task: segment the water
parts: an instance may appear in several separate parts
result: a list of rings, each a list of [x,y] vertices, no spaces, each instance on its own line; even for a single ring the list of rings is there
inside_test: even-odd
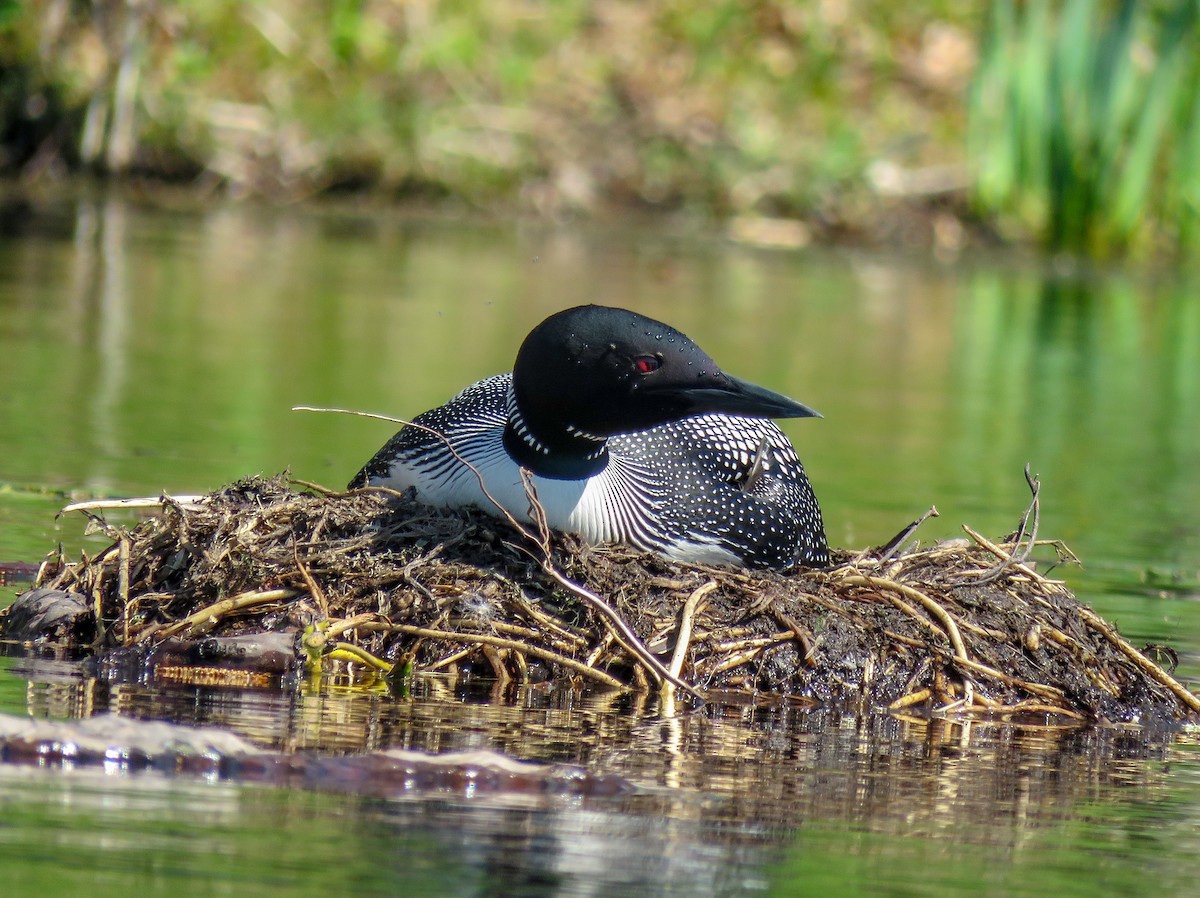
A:
[[[60,541],[76,552],[104,546],[74,518],[54,519],[67,497],[201,492],[248,473],[283,471],[339,487],[390,434],[390,425],[361,418],[289,411],[294,404],[334,406],[412,416],[476,378],[507,369],[526,330],[551,311],[584,301],[623,305],[663,319],[690,334],[729,370],[814,405],[826,418],[787,423],[822,501],[834,545],[882,543],[933,502],[942,516],[921,528],[927,539],[956,535],[962,522],[991,534],[1009,531],[1029,499],[1021,471],[1027,461],[1043,482],[1042,534],[1065,539],[1086,564],[1065,574],[1077,591],[1136,642],[1167,642],[1181,651],[1184,677],[1200,675],[1200,317],[1195,278],[1079,268],[1001,256],[946,263],[861,252],[762,252],[664,232],[473,224],[331,210],[155,210],[104,198],[0,215],[0,560],[35,560]],[[351,888],[362,894],[1082,894],[1185,890],[1194,882],[1200,769],[1190,737],[840,717],[817,711],[724,708],[666,721],[636,698],[572,698],[519,689],[495,694],[436,681],[406,701],[355,692],[250,692],[106,682],[69,660],[0,657],[0,711],[66,718],[103,711],[231,727],[264,746],[330,753],[394,747],[492,747],[519,758],[568,762],[627,776],[643,790],[617,799],[380,796],[336,789],[287,789],[168,776],[0,767],[0,861],[17,894],[306,894]]]

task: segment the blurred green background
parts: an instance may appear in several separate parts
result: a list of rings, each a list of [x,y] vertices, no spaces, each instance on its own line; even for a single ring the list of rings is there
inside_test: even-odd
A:
[[[1170,255],[1194,246],[1200,197],[1200,58],[1196,0],[1133,2],[1009,0],[896,4],[880,0],[743,0],[697,4],[680,0],[487,0],[188,0],[0,0],[0,170],[41,185],[81,170],[186,184],[206,192],[287,200],[336,193],[560,217],[654,212],[727,227],[740,240],[795,245],[818,239],[920,244],[946,249],[1001,238],[1085,253]]]

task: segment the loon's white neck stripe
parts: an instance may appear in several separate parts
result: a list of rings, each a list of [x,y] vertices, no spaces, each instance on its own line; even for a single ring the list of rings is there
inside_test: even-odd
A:
[[[568,423],[565,428],[567,433],[596,443],[600,444],[600,447],[592,457],[596,457],[603,449],[603,444],[606,442],[606,438],[592,434],[581,429],[572,424]]]
[[[552,451],[530,431],[517,403],[515,392],[510,382],[505,399],[505,408],[509,426],[526,445],[541,455],[548,457]],[[594,461],[602,456],[605,450],[607,439],[587,432],[567,422],[564,427],[564,432],[574,438],[596,444],[582,456],[587,461]]]

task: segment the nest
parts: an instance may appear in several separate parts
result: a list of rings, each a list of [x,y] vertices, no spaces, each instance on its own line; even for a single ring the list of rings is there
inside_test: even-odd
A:
[[[439,511],[382,488],[339,493],[280,477],[247,479],[195,500],[156,499],[157,513],[128,530],[88,511],[113,545],[77,562],[59,556],[44,566],[38,586],[83,596],[95,626],[91,646],[100,649],[272,631],[295,631],[311,665],[350,664],[402,673],[480,673],[527,682],[569,680],[607,688],[651,688],[708,698],[752,697],[970,716],[1053,716],[1086,720],[1178,720],[1200,711],[1198,699],[1028,558],[1035,547],[1072,559],[1063,545],[1036,539],[1036,525],[995,543],[967,528],[968,540],[904,548],[910,529],[882,550],[837,554],[833,568],[786,574],[684,565],[620,547],[590,547],[568,537],[471,512]]]

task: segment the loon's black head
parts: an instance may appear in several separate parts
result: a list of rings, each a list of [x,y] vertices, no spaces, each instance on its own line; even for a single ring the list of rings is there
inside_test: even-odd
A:
[[[687,336],[663,323],[624,309],[587,305],[556,313],[534,328],[520,348],[514,368],[513,383],[518,408],[531,433],[549,449],[561,448],[572,434],[601,438],[642,430],[698,414],[723,413],[762,418],[819,417],[819,413],[783,395],[730,376]]]

